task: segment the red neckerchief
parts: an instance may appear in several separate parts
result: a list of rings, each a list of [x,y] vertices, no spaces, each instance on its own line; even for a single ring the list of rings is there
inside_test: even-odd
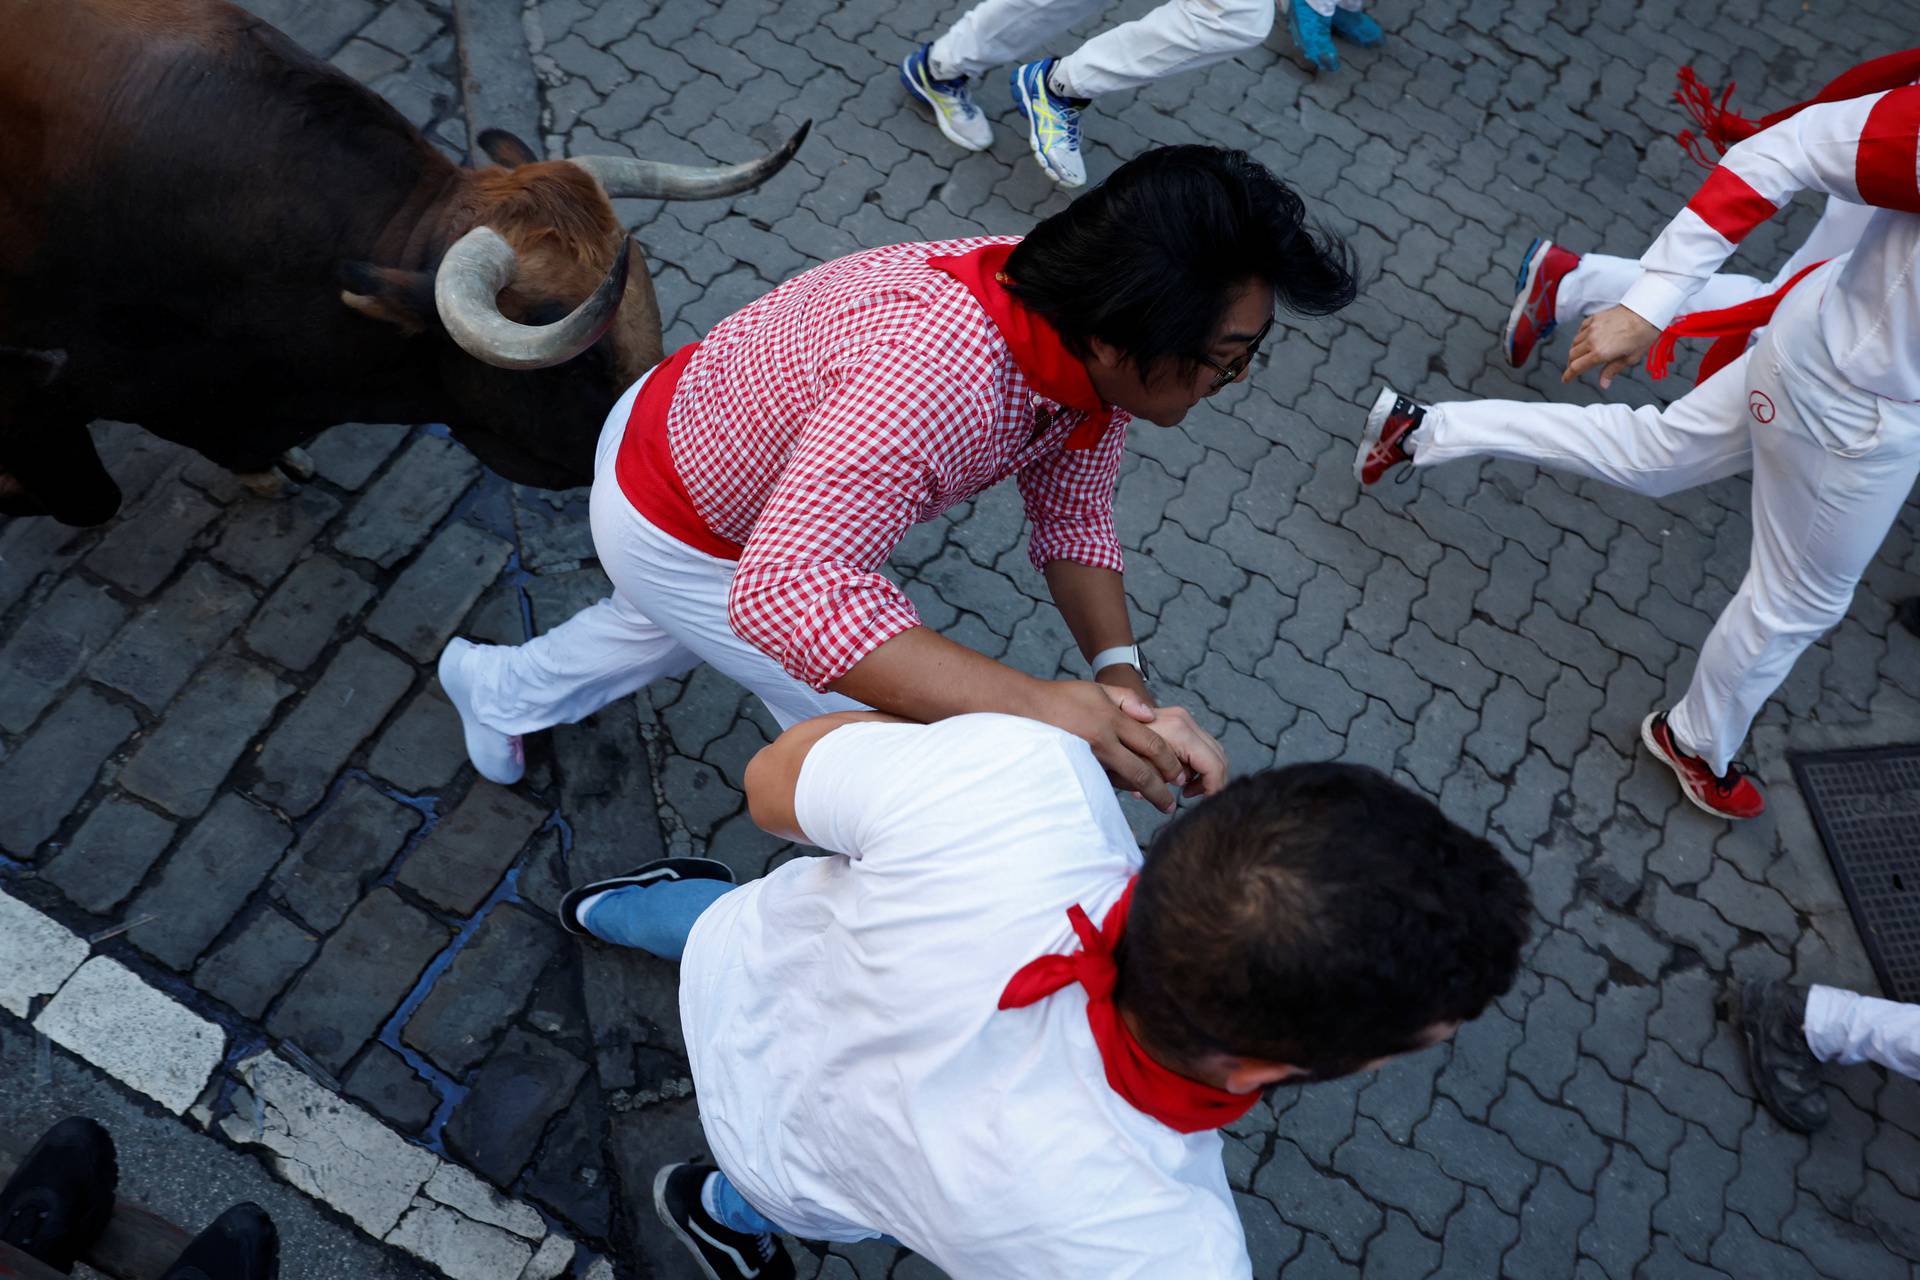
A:
[[[1068,350],[1052,325],[1019,301],[1004,286],[1003,269],[1015,246],[1010,244],[994,244],[958,256],[929,258],[928,266],[949,275],[964,284],[989,316],[1006,342],[1016,365],[1038,393],[1057,403],[1088,415],[1067,437],[1065,447],[1070,450],[1092,449],[1101,439],[1112,421],[1113,409],[1098,396],[1081,360]]]
[[[1114,951],[1122,936],[1137,880],[1135,876],[1096,932],[1081,905],[1066,909],[1082,949],[1068,955],[1046,954],[1026,964],[1010,979],[999,1000],[999,1009],[1024,1008],[1078,981],[1087,990],[1087,1018],[1103,1062],[1108,1084],[1135,1108],[1183,1134],[1221,1127],[1241,1117],[1259,1100],[1259,1092],[1238,1094],[1219,1089],[1174,1072],[1152,1059],[1132,1036],[1111,997],[1118,977]]]
[[[1920,48],[1886,55],[1858,65],[1831,81],[1813,98],[1772,113],[1755,122],[1731,110],[1727,104],[1735,85],[1730,81],[1716,100],[1712,90],[1687,66],[1679,70],[1680,87],[1674,95],[1721,154],[1731,145],[1790,117],[1809,106],[1847,100],[1913,84],[1920,79]],[[1701,167],[1713,168],[1715,163],[1690,129],[1678,135],[1678,142]]]
[[[1781,301],[1810,272],[1823,265],[1825,261],[1804,267],[1773,293],[1729,307],[1679,316],[1664,330],[1647,356],[1647,368],[1654,379],[1664,378],[1668,372],[1677,340],[1684,337],[1711,336],[1718,339],[1703,357],[1696,379],[1696,384],[1703,382],[1741,355],[1754,331],[1768,323]]]

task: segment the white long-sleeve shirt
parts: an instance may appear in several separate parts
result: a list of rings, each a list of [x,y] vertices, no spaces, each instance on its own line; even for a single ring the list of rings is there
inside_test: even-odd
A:
[[[1920,403],[1920,85],[1810,107],[1730,148],[1700,190],[1641,257],[1642,274],[1623,299],[1623,305],[1664,329],[1747,234],[1786,205],[1799,190],[1816,190],[1878,209],[1835,278],[1820,306],[1820,333],[1838,370],[1859,388],[1889,399]]]

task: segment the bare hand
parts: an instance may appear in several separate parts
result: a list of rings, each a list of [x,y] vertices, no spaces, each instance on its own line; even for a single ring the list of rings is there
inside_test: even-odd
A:
[[[1050,684],[1034,716],[1087,741],[1117,787],[1138,793],[1163,812],[1171,812],[1176,802],[1168,782],[1183,785],[1188,776],[1172,746],[1147,724],[1156,719],[1156,710],[1135,694],[1088,681],[1062,680]]]
[[[1184,782],[1183,795],[1189,798],[1217,793],[1225,786],[1228,773],[1228,760],[1222,745],[1196,723],[1186,708],[1178,706],[1156,707],[1151,722],[1154,732],[1170,746],[1184,767],[1182,779],[1175,780],[1175,786]]]
[[[1617,305],[1584,319],[1573,344],[1562,383],[1572,383],[1589,369],[1600,367],[1599,387],[1608,390],[1615,376],[1645,357],[1660,335],[1659,329],[1625,306]]]

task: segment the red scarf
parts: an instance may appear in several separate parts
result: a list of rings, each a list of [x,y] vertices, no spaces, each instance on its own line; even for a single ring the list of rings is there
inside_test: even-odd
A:
[[[1669,371],[1676,341],[1682,337],[1710,336],[1718,338],[1703,358],[1695,382],[1700,384],[1740,356],[1754,331],[1768,323],[1785,295],[1822,262],[1806,266],[1774,292],[1730,307],[1681,315],[1664,330],[1647,356],[1647,368],[1654,380],[1664,378]]]
[[[1110,424],[1114,409],[1099,397],[1080,359],[1067,349],[1054,326],[1014,297],[1004,286],[1004,268],[1016,245],[994,244],[958,256],[929,258],[928,266],[949,275],[967,287],[1000,332],[1018,368],[1040,395],[1088,416],[1067,436],[1066,449],[1089,450],[1101,440]]]
[[[1020,968],[1006,986],[997,1005],[1001,1010],[1028,1006],[1078,981],[1087,991],[1087,1019],[1103,1061],[1108,1084],[1134,1107],[1182,1134],[1218,1128],[1244,1115],[1259,1100],[1259,1092],[1238,1094],[1218,1089],[1172,1071],[1151,1058],[1130,1033],[1111,997],[1119,974],[1113,955],[1124,929],[1137,879],[1136,875],[1096,932],[1081,905],[1068,907],[1067,916],[1081,943],[1081,950],[1066,955],[1046,954]]]
[[[1858,65],[1830,82],[1813,98],[1752,121],[1730,110],[1727,104],[1735,85],[1730,81],[1716,102],[1712,90],[1699,79],[1690,65],[1679,70],[1680,87],[1674,95],[1721,154],[1731,145],[1790,117],[1809,106],[1846,100],[1913,84],[1920,79],[1920,48],[1887,55]],[[1692,130],[1684,130],[1676,138],[1692,158],[1704,168],[1716,166]]]

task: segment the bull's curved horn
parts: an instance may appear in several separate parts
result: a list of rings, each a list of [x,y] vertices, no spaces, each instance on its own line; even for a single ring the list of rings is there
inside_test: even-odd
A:
[[[732,166],[696,167],[610,156],[585,156],[572,158],[572,163],[590,173],[610,198],[686,200],[719,198],[750,190],[777,173],[791,159],[810,131],[812,122],[809,118],[779,149],[755,160]]]
[[[514,250],[497,231],[478,226],[461,237],[446,253],[434,279],[435,304],[440,318],[455,342],[470,354],[492,366],[516,369],[540,369],[564,363],[588,349],[606,332],[616,318],[626,283],[632,237],[624,238],[612,267],[591,295],[565,318],[547,325],[523,325],[508,318],[500,312],[497,295],[513,281],[518,267]]]

